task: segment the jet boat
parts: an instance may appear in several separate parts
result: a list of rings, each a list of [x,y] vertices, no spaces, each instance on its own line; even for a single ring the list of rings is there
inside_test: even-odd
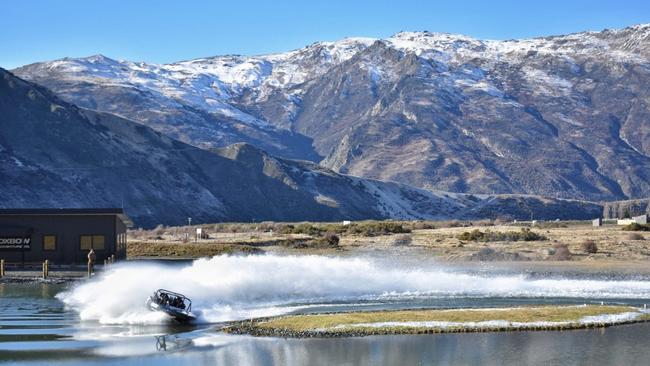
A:
[[[159,289],[147,298],[145,305],[151,311],[157,311],[162,312],[168,315],[178,322],[187,322],[195,320],[196,316],[191,311],[191,300],[184,295],[163,289]]]

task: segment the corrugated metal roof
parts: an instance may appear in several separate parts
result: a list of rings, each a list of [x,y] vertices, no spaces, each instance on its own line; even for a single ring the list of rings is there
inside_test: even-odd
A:
[[[114,215],[121,219],[127,227],[131,227],[133,223],[122,208],[0,208],[0,215]]]

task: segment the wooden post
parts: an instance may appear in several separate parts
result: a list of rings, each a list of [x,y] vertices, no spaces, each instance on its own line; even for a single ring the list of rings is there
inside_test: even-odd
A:
[[[4,259],[0,259],[0,278],[4,277],[5,273],[4,268],[4,263],[5,265]]]
[[[46,277],[49,277],[49,266],[50,264],[48,259],[46,259],[45,262],[45,273]]]
[[[46,279],[46,264],[45,260],[42,264],[42,275],[43,279]]]

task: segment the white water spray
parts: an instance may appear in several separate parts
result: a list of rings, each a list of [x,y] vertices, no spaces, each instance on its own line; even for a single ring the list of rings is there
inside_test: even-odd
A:
[[[335,301],[378,300],[389,298],[470,296],[483,297],[558,297],[581,298],[620,298],[633,299],[650,298],[650,281],[624,281],[557,279],[530,279],[523,275],[473,275],[447,271],[429,266],[405,269],[387,269],[368,259],[347,259],[318,256],[224,256],[207,259],[200,259],[184,266],[155,264],[129,263],[118,265],[103,274],[60,295],[66,305],[78,311],[82,320],[93,320],[109,324],[163,323],[167,316],[149,311],[144,307],[144,300],[156,289],[163,288],[183,293],[193,300],[193,308],[204,322],[214,322],[283,314],[305,306],[296,304],[321,304]]]

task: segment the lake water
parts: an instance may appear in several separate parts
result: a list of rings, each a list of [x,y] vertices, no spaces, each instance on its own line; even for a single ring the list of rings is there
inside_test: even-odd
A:
[[[638,305],[650,302],[650,280],[644,276],[622,275],[611,273],[561,274],[545,275],[541,273],[514,274],[501,271],[474,273],[463,271],[427,272],[425,268],[404,272],[390,270],[393,278],[369,283],[378,276],[376,263],[315,258],[319,264],[328,268],[329,277],[319,279],[303,267],[299,275],[310,280],[311,288],[306,288],[291,268],[293,262],[271,257],[271,262],[291,269],[284,275],[272,274],[274,287],[269,290],[265,278],[245,279],[249,271],[266,271],[269,262],[255,259],[253,269],[245,259],[232,264],[226,259],[198,264],[200,272],[219,264],[219,271],[238,271],[230,276],[212,277],[200,283],[188,283],[186,275],[196,275],[197,264],[157,265],[158,278],[146,277],[148,269],[136,264],[119,267],[104,277],[78,284],[0,284],[0,362],[11,364],[50,364],[191,365],[210,364],[233,365],[477,365],[529,364],[552,365],[621,365],[650,364],[650,324],[627,325],[595,330],[424,335],[416,336],[384,336],[332,339],[284,339],[226,335],[219,332],[219,321],[257,315],[312,312],[432,307],[484,307],[525,304],[566,303],[576,304],[605,302]],[[157,288],[159,281],[168,282],[166,270],[183,280],[203,321],[199,326],[174,326],[142,312],[144,298],[148,292],[140,293],[142,287]],[[452,276],[443,280],[473,281],[479,284],[456,284],[464,291],[452,291],[439,279],[445,275]],[[366,281],[362,286],[341,282],[344,276],[349,282]],[[371,271],[369,279],[364,277],[360,270]],[[133,277],[134,271],[145,271],[139,276]],[[338,274],[339,265],[348,269]],[[221,282],[219,287],[211,287],[213,282]],[[262,281],[262,287],[252,285]]]

